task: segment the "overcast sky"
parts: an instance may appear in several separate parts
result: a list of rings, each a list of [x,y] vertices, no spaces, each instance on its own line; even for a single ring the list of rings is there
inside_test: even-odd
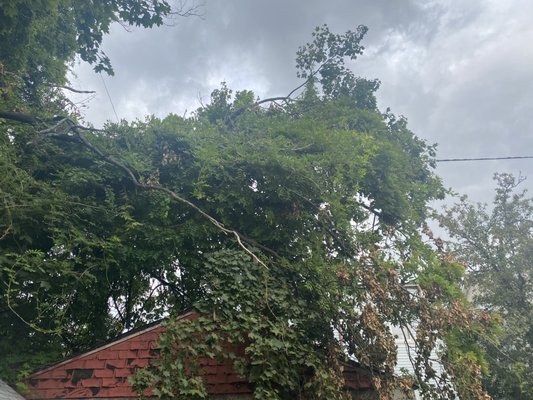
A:
[[[118,117],[130,120],[152,114],[163,117],[169,113],[183,114],[192,111],[208,100],[211,91],[224,81],[233,89],[251,89],[260,97],[286,94],[299,83],[295,75],[295,51],[310,40],[313,27],[326,23],[334,33],[342,33],[363,23],[370,29],[364,42],[366,50],[353,66],[355,73],[360,76],[379,79],[382,83],[377,96],[381,110],[391,107],[394,113],[408,117],[410,129],[430,143],[438,143],[438,158],[513,156],[533,155],[533,2],[529,0],[276,0],[206,0],[201,10],[203,17],[176,19],[173,25],[147,30],[138,28],[127,31],[119,25],[113,27],[103,46],[115,69],[115,77],[103,76]],[[439,163],[437,171],[446,186],[477,201],[491,202],[494,185],[492,179],[494,172],[509,172],[529,177],[522,187],[533,189],[533,159],[520,160],[450,163]],[[97,94],[91,100],[78,96],[77,101],[86,100],[86,119],[98,126],[107,120],[116,120],[101,78],[86,65],[76,64],[71,84],[77,88],[97,90]]]

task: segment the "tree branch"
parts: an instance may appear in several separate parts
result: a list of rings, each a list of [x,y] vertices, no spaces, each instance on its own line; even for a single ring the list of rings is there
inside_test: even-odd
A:
[[[0,110],[0,118],[5,119],[11,120],[23,123],[34,125],[38,124],[41,120],[31,115],[22,113]]]
[[[255,107],[268,102],[283,101],[287,103],[291,98],[294,93],[309,83],[319,72],[332,58],[331,57],[326,60],[314,71],[312,71],[304,82],[292,90],[286,96],[282,96],[267,98],[257,101],[251,105],[241,107],[226,117],[225,121],[227,125],[232,122],[236,118],[249,108]]]
[[[159,185],[141,183],[137,178],[131,169],[113,158],[112,156],[106,156],[102,151],[87,140],[80,132],[83,128],[77,125],[72,125],[72,129],[77,135],[84,146],[91,150],[107,162],[125,171],[135,186],[139,188],[144,189],[163,192],[176,201],[184,204],[193,209],[206,219],[223,233],[227,235],[233,236],[241,248],[252,257],[253,260],[268,269],[267,265],[254,253],[246,246],[244,245],[243,241],[246,242],[243,236],[235,230],[227,228],[220,222],[193,203],[169,189]]]
[[[156,280],[160,283],[156,286],[158,287],[162,285],[163,285],[167,287],[172,291],[175,296],[181,299],[183,305],[184,294],[182,289],[177,285],[176,284],[171,282],[163,277],[158,275],[153,272],[149,271],[148,274],[151,278]],[[154,292],[152,291],[151,295]]]
[[[135,186],[142,189],[163,192],[176,201],[185,204],[196,211],[224,234],[234,237],[240,247],[257,263],[268,269],[267,265],[251,250],[243,243],[247,243],[267,251],[276,256],[277,252],[260,245],[251,239],[246,238],[237,231],[226,227],[223,224],[190,201],[171,190],[159,185],[141,183],[132,170],[128,167],[112,157],[106,155],[97,147],[90,142],[82,133],[82,131],[102,131],[97,129],[82,126],[77,124],[67,117],[56,117],[49,122],[56,122],[53,126],[40,131],[39,133],[60,138],[68,138],[68,140],[75,140],[75,138],[84,146],[96,154],[105,161],[124,171]],[[5,111],[0,110],[0,118],[8,119],[28,124],[34,125],[42,121],[30,115]],[[67,124],[66,129],[61,133],[55,132],[60,124]],[[70,132],[75,133],[75,137],[69,135]]]
[[[61,89],[64,89],[75,93],[86,94],[92,94],[96,93],[96,91],[82,90],[75,89],[69,86],[51,85],[49,86],[54,87]]]

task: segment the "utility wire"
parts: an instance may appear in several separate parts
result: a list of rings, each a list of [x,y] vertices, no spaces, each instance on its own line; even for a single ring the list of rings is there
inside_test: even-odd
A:
[[[473,161],[481,161],[500,160],[521,159],[532,159],[533,157],[533,156],[511,156],[507,157],[492,157],[470,158],[457,158],[441,159],[437,159],[434,161],[439,162],[452,162]]]
[[[118,124],[119,123],[120,123],[119,117],[118,116],[114,105],[109,92],[106,84],[101,72],[99,73],[104,87],[113,110],[115,116]]]

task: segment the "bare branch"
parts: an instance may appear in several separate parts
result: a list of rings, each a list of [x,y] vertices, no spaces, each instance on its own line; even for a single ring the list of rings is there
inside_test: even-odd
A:
[[[113,302],[114,307],[119,317],[122,324],[123,325],[127,324],[126,323],[126,321],[120,308],[114,296],[112,295],[110,296]]]
[[[10,223],[4,231],[2,235],[1,237],[0,235],[0,241],[4,239],[9,234],[13,227],[11,223]]]
[[[0,118],[2,119],[6,119],[15,121],[28,124],[35,125],[42,121],[39,120],[39,119],[31,115],[22,113],[0,110]]]
[[[175,7],[175,10],[171,11],[169,15],[172,17],[196,17],[203,18],[205,13],[201,10],[205,5],[205,1],[199,4],[195,4],[189,5],[187,0],[180,0],[177,7]]]
[[[71,87],[67,86],[54,85],[50,85],[51,87],[55,87],[60,89],[64,89],[75,93],[86,94],[93,94],[97,92],[95,91],[81,90],[75,89]]]
[[[63,118],[59,119],[57,123],[51,127],[43,130],[39,131],[40,134],[44,134],[45,135],[51,133],[56,130],[62,124],[68,120],[67,116]]]
[[[234,119],[240,115],[245,111],[250,108],[255,107],[268,102],[285,101],[283,102],[287,103],[292,99],[292,95],[299,90],[308,84],[332,58],[330,57],[321,64],[315,71],[311,72],[305,81],[301,84],[292,90],[288,95],[268,98],[263,99],[256,102],[251,105],[242,107],[238,109],[229,115],[225,120],[227,124],[231,123]]]

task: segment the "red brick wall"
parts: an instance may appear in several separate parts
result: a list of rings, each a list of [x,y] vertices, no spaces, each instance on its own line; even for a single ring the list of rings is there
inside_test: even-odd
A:
[[[161,326],[155,326],[129,335],[89,352],[54,365],[30,376],[27,382],[30,390],[26,398],[31,399],[58,399],[119,398],[123,399],[137,398],[137,394],[130,385],[128,378],[134,375],[137,369],[147,366],[151,360],[158,357],[156,345],[159,334],[165,329]],[[200,361],[201,368],[200,373],[204,377],[208,393],[213,395],[251,393],[253,388],[247,382],[246,378],[235,373],[229,360],[219,363],[215,360],[205,359]],[[183,319],[195,318],[195,314],[186,314]]]
[[[360,368],[351,365],[345,364],[343,366],[343,373],[345,384],[345,388],[349,390],[370,390],[372,387],[371,378],[369,374]]]
[[[151,359],[157,358],[156,342],[160,333],[165,329],[158,325],[123,337],[107,345],[102,346],[94,350],[59,363],[34,374],[28,379],[29,393],[26,397],[30,399],[88,399],[92,398],[109,399],[135,399],[137,395],[130,385],[128,378],[134,375],[137,369],[148,365]],[[253,387],[247,382],[246,377],[237,375],[233,369],[230,360],[220,363],[215,360],[205,359],[200,361],[201,368],[200,372],[204,377],[207,391],[212,395],[244,394],[252,393]],[[361,370],[350,365],[345,365],[344,374],[347,390],[363,390],[371,388],[371,381],[368,375]],[[186,319],[194,318],[195,314],[188,314],[182,317]],[[243,349],[232,350],[237,353],[242,353]]]
[[[27,398],[31,399],[78,398],[135,398],[137,394],[132,389],[127,378],[134,374],[137,368],[147,366],[150,359],[157,357],[156,342],[159,335],[164,329],[160,326],[156,326],[142,333],[136,334],[90,352],[55,365],[32,375],[28,381],[30,392]]]

